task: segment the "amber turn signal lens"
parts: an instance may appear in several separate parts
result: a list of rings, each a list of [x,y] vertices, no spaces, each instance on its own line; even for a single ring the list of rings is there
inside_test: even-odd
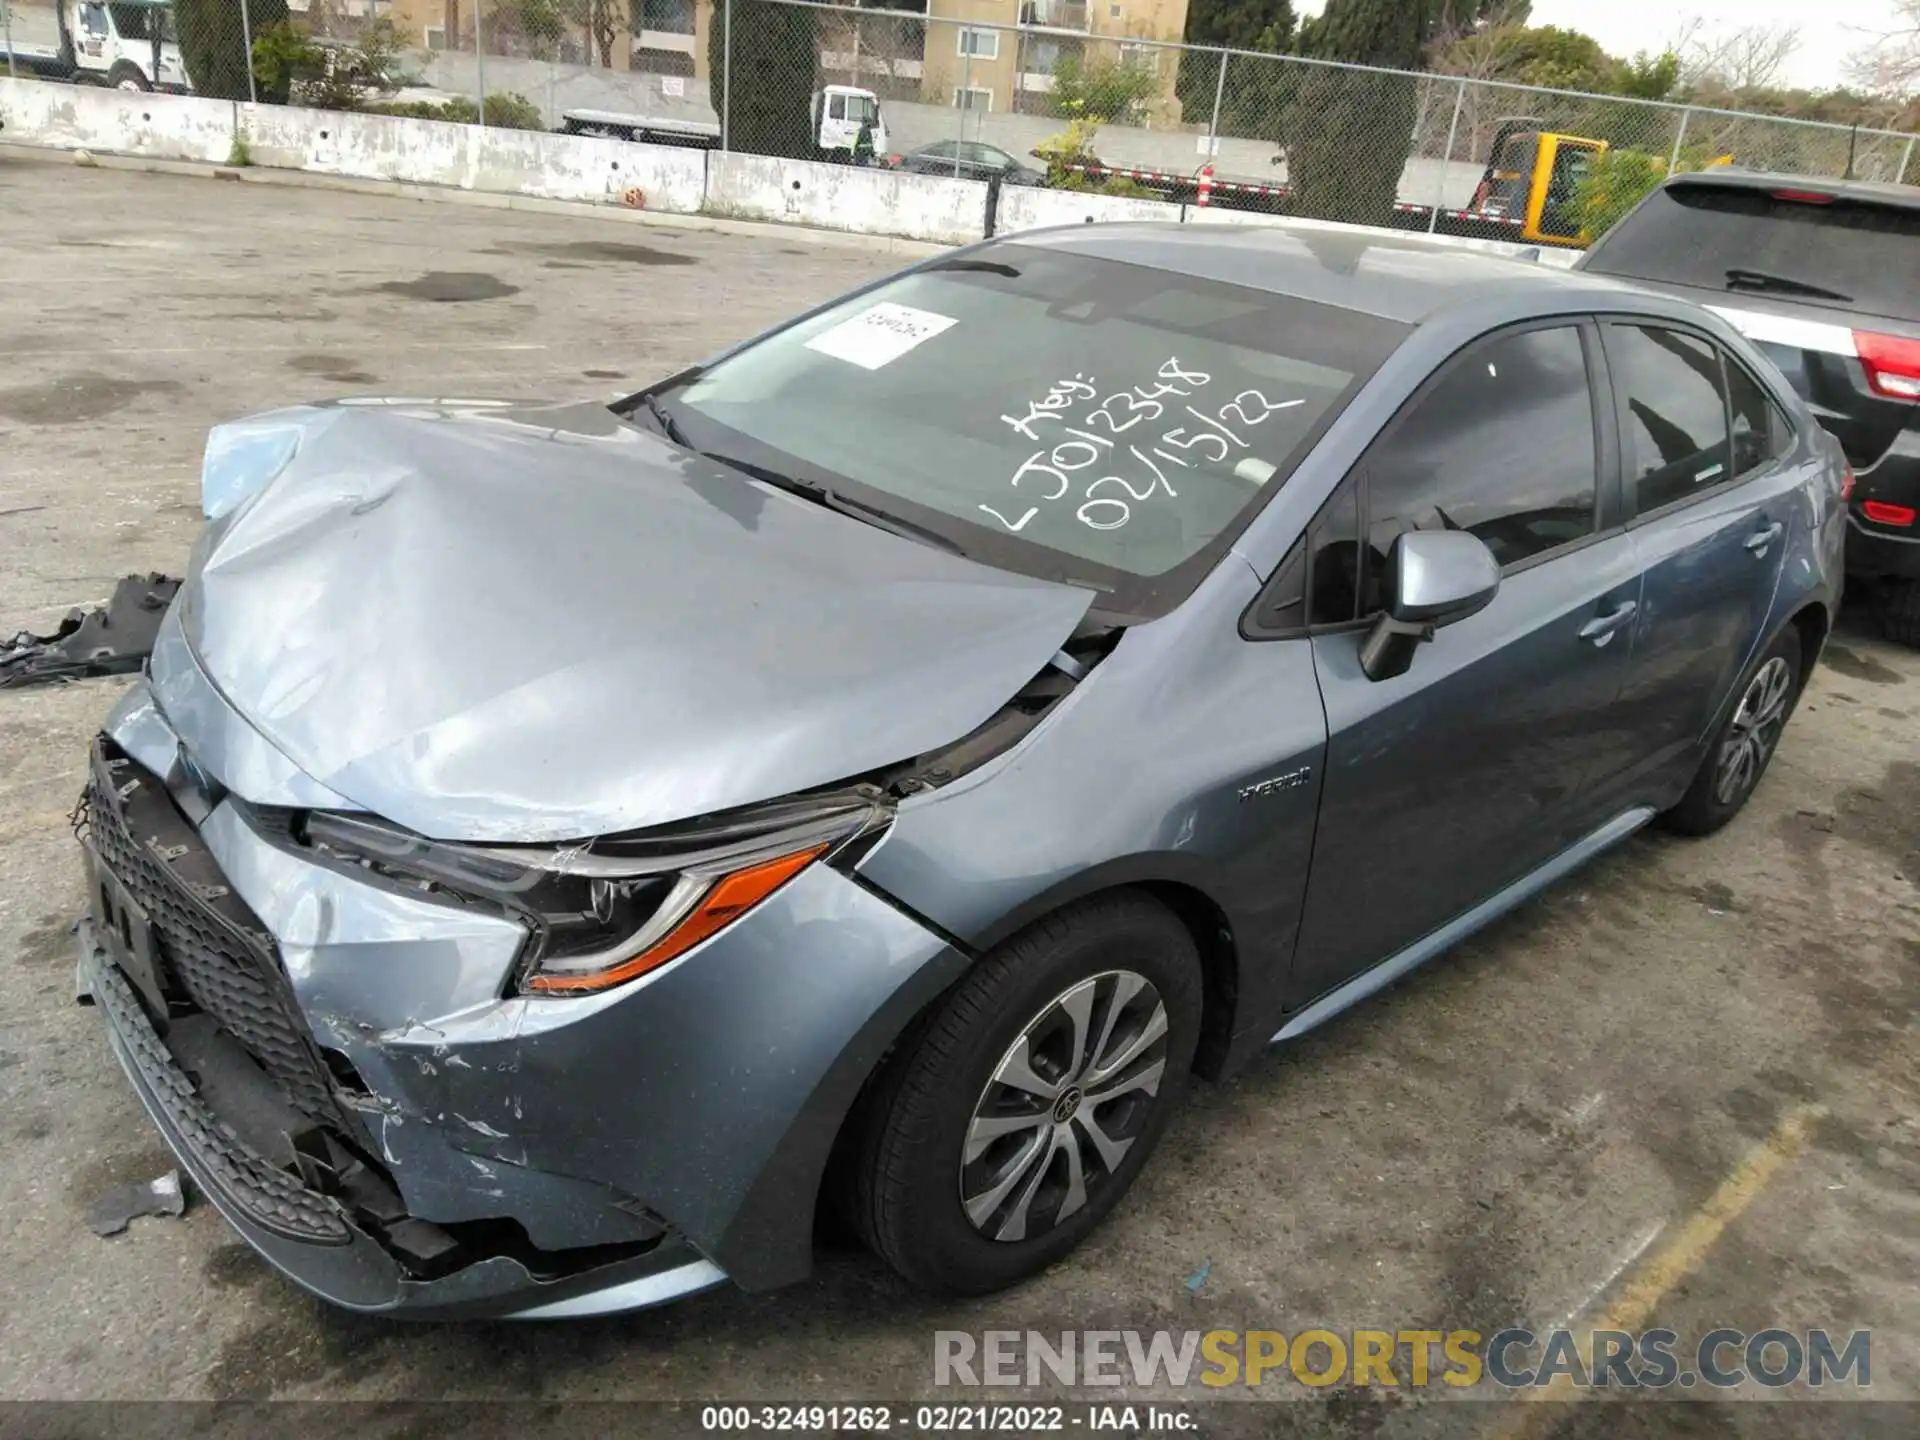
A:
[[[768,860],[728,874],[719,879],[673,930],[642,952],[611,967],[586,974],[537,974],[525,981],[528,989],[547,993],[596,991],[615,986],[667,963],[725,927],[771,894],[830,848],[825,842],[799,852]]]

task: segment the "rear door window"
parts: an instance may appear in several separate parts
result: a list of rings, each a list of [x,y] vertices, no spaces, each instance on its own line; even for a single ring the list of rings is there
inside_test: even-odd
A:
[[[1795,303],[1920,321],[1920,208],[1838,197],[1820,202],[1783,198],[1769,191],[1714,184],[1677,184],[1657,192],[1597,244],[1582,267],[1593,272],[1740,293],[1768,293]],[[1763,291],[1755,275],[1789,283]],[[1821,195],[1816,182],[1809,182],[1808,197]],[[1804,287],[1833,292],[1829,297],[1807,292]]]
[[[1728,387],[1733,471],[1737,478],[1764,468],[1779,452],[1785,439],[1785,427],[1772,400],[1760,382],[1739,363],[1721,352]]]
[[[1641,515],[1688,498],[1733,479],[1727,408],[1719,349],[1697,336],[1662,327],[1613,324],[1606,329],[1606,348],[1621,401],[1625,461],[1633,512]]]

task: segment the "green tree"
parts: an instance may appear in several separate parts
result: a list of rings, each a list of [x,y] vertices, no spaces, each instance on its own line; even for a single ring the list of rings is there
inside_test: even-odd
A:
[[[244,3],[251,34],[258,35],[289,22],[288,0],[174,0],[175,21],[182,57],[191,85],[197,94],[210,98],[246,101],[251,98],[248,79],[251,58],[239,7]]]
[[[1103,122],[1121,117],[1156,93],[1159,84],[1151,67],[1124,61],[1096,60],[1089,62],[1077,55],[1065,55],[1056,63],[1053,73],[1053,105],[1063,114]]]
[[[1513,28],[1507,52],[1507,77],[1517,82],[1546,88],[1597,92],[1607,90],[1612,85],[1617,63],[1591,36],[1579,31],[1552,26]]]
[[[715,7],[709,41],[710,85],[731,148],[750,153],[806,158],[815,154],[816,140],[811,113],[818,53],[814,11],[810,6],[767,3],[763,0],[737,0]],[[727,38],[729,13],[732,18],[733,36],[729,54]]]
[[[1417,107],[1418,80],[1412,75],[1316,66],[1299,84],[1286,127],[1289,175],[1296,209],[1309,216],[1362,223],[1382,223],[1389,219],[1410,148]],[[1303,43],[1313,58],[1407,71],[1419,69],[1443,7],[1432,0],[1330,0],[1323,14],[1308,27]]]
[[[1286,55],[1295,41],[1296,19],[1290,0],[1195,0],[1188,8],[1184,38],[1189,45],[1213,46],[1277,55]],[[1239,117],[1260,115],[1268,106],[1266,98],[1282,65],[1236,57],[1226,60],[1227,87],[1219,88],[1222,55],[1212,51],[1182,51],[1175,90],[1186,121],[1211,121],[1216,94],[1220,95],[1223,112]]]
[[[1627,97],[1646,100],[1664,100],[1672,93],[1679,80],[1681,65],[1679,57],[1671,48],[1656,55],[1643,51],[1626,60],[1618,62],[1612,88],[1614,93]]]

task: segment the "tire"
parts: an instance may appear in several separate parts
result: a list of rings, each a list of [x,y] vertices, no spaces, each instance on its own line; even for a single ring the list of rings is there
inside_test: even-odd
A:
[[[1920,648],[1920,580],[1893,581],[1886,587],[1882,607],[1882,629],[1887,638],[1903,645]]]
[[[122,61],[115,64],[108,73],[108,85],[114,89],[145,92],[151,91],[152,86],[142,71],[131,62]]]
[[[1013,1284],[1063,1257],[1104,1219],[1144,1165],[1185,1088],[1199,1031],[1202,985],[1199,955],[1186,927],[1161,905],[1139,893],[1117,892],[1078,903],[1029,927],[991,952],[904,1042],[872,1099],[855,1168],[853,1211],[862,1239],[911,1283],[936,1293],[981,1294]],[[1075,1037],[1082,1037],[1077,1066],[1068,1059]]]
[[[1661,817],[1667,828],[1682,834],[1700,836],[1715,832],[1729,822],[1746,804],[1770,763],[1802,687],[1801,644],[1796,628],[1788,624],[1741,680],[1737,701],[1708,746],[1700,767],[1683,799]]]

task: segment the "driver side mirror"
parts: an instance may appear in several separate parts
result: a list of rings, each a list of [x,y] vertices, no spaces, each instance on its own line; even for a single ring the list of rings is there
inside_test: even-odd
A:
[[[1361,668],[1371,681],[1392,679],[1408,671],[1418,644],[1431,638],[1437,628],[1463,620],[1483,609],[1496,595],[1500,581],[1500,565],[1484,542],[1467,531],[1408,531],[1396,537],[1387,559],[1389,593],[1387,607],[1364,638],[1360,651]]]

